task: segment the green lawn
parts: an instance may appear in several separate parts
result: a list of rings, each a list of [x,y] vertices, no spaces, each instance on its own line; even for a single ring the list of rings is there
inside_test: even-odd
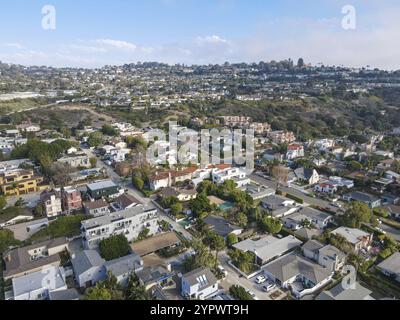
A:
[[[51,222],[49,226],[41,230],[32,236],[29,240],[32,241],[41,241],[61,237],[72,237],[76,236],[80,234],[81,221],[83,221],[91,218],[91,216],[83,215],[72,215],[74,216],[60,217],[55,222]]]

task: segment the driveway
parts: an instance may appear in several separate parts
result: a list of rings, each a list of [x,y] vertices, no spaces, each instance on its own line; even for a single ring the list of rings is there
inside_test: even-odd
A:
[[[223,267],[228,273],[226,277],[221,283],[221,287],[227,292],[229,292],[229,288],[234,285],[239,285],[243,287],[248,290],[252,290],[259,300],[271,300],[268,293],[262,291],[262,285],[255,284],[255,277],[251,279],[248,279],[244,277],[240,278],[239,273],[228,264],[228,262],[230,259],[226,252],[224,252],[219,255],[219,261]]]

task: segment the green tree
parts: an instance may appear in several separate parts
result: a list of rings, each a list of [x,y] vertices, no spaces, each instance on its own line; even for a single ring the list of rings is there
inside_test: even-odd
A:
[[[0,230],[0,254],[4,253],[6,251],[12,246],[16,246],[20,244],[20,241],[16,240],[14,237],[14,233],[11,231],[7,229],[2,229],[4,230]]]
[[[124,295],[126,300],[135,301],[148,300],[152,300],[152,299],[151,295],[147,292],[145,288],[139,281],[138,277],[133,273],[132,274],[129,279],[127,288],[125,290]]]
[[[238,243],[238,236],[237,238],[236,234],[232,233],[227,236],[227,245],[230,246],[234,245],[234,244]]]
[[[127,255],[131,253],[131,248],[127,239],[124,235],[116,235],[103,240],[99,243],[99,247],[100,255],[107,261],[113,260]]]
[[[265,216],[262,220],[261,225],[262,229],[266,232],[270,233],[271,234],[277,234],[281,231],[283,226],[281,222],[277,219],[273,218],[274,217]]]
[[[201,193],[196,197],[197,198],[190,201],[189,206],[194,215],[197,217],[203,218],[208,215],[213,211],[213,207],[210,202],[210,201],[205,193]]]
[[[253,300],[254,300],[250,294],[248,293],[244,287],[238,285],[234,285],[230,287],[229,292],[232,297],[238,300],[244,301]]]
[[[97,158],[95,157],[91,157],[89,161],[90,161],[91,168],[96,168],[97,164]]]
[[[99,132],[94,132],[90,134],[88,139],[88,143],[90,147],[97,147],[102,144],[103,140],[103,137],[101,133]]]
[[[226,245],[225,239],[221,236],[216,234],[214,234],[211,239],[210,246],[211,249],[215,251],[215,260],[216,266],[214,267],[217,267],[218,263],[218,256],[219,252],[225,249]]]
[[[183,207],[182,203],[178,202],[178,203],[172,205],[171,208],[171,214],[176,217],[177,216],[182,213],[183,209]]]
[[[362,223],[367,223],[371,222],[373,217],[373,213],[369,206],[367,204],[360,202],[351,202],[350,206],[346,212],[342,219],[343,224],[349,227],[354,228],[360,228]]]
[[[144,181],[139,177],[135,176],[132,178],[132,182],[136,189],[139,189],[137,190],[142,191],[144,187]]]
[[[122,289],[118,282],[117,278],[110,272],[109,272],[106,280],[101,281],[97,283],[95,287],[89,289],[85,296],[85,300],[123,300],[124,297]]]
[[[246,215],[243,213],[238,213],[236,216],[236,223],[238,223],[238,225],[242,227],[246,227],[248,223],[248,219]]]
[[[119,134],[118,130],[111,126],[112,125],[105,124],[104,126],[103,124],[101,131],[104,135],[113,136],[117,136]]]

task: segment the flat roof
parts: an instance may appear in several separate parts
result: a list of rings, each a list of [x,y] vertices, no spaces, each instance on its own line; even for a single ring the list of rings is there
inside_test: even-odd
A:
[[[279,239],[272,236],[268,236],[255,241],[248,239],[234,245],[234,248],[238,249],[244,252],[251,252],[255,253],[258,257],[264,261],[269,261],[303,244],[302,242],[293,236],[290,235],[282,239]]]
[[[127,219],[143,213],[155,211],[157,212],[156,208],[152,206],[148,205],[144,206],[145,205],[141,205],[135,207],[120,211],[107,215],[87,220],[81,222],[82,226],[88,229],[94,228],[110,224],[119,220]]]
[[[144,256],[169,247],[177,244],[181,242],[180,240],[174,232],[170,232],[163,234],[157,235],[145,240],[135,243],[131,245],[132,250],[140,256]]]
[[[93,191],[96,190],[98,190],[108,188],[118,187],[114,182],[110,180],[105,180],[107,181],[102,181],[90,184],[87,185],[87,188]]]

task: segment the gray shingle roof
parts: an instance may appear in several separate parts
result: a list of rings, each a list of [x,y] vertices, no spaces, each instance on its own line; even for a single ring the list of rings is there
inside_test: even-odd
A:
[[[343,284],[339,284],[335,287],[328,291],[323,292],[317,296],[316,300],[342,300],[349,301],[354,300],[352,301],[367,300],[375,300],[369,295],[373,292],[363,287],[357,282],[354,288],[344,289],[342,285]]]
[[[212,227],[213,231],[217,233],[219,235],[225,237],[234,231],[239,230],[243,230],[239,227],[231,224],[226,220],[221,217],[213,216],[208,216],[208,217],[204,219],[204,222]]]
[[[199,289],[201,290],[208,287],[215,285],[218,281],[214,275],[209,268],[205,268],[201,267],[183,275],[183,278],[192,286],[198,284],[200,285]]]
[[[117,277],[124,274],[133,272],[137,270],[142,269],[142,263],[143,263],[140,257],[136,253],[132,253],[132,254],[110,261],[106,262],[104,266],[105,266],[107,273],[110,272],[115,276]]]
[[[316,264],[311,262],[300,256],[294,253],[290,253],[270,263],[264,267],[264,270],[272,275],[283,283],[299,275],[303,276],[314,283],[314,284],[318,284],[332,275],[332,273],[326,269]]]
[[[78,276],[94,267],[98,267],[104,265],[105,261],[96,250],[86,250],[76,254],[75,258],[73,258],[71,262],[72,262],[73,268],[76,276]]]

